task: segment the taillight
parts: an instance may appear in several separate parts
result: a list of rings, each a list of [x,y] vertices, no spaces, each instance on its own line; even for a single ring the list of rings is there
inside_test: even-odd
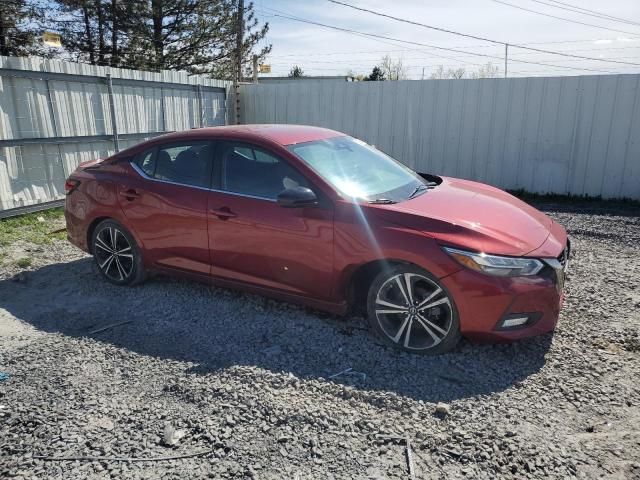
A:
[[[75,190],[76,190],[80,183],[80,181],[75,179],[70,178],[65,181],[65,185],[64,186],[66,195],[72,194],[71,193]]]

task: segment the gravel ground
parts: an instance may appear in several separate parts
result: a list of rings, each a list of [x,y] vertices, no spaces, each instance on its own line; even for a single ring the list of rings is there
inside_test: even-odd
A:
[[[612,209],[563,204],[543,207],[571,233],[575,253],[570,269],[567,299],[555,334],[511,344],[480,345],[463,342],[454,352],[435,358],[407,355],[383,347],[367,332],[361,319],[342,319],[255,296],[174,279],[156,278],[136,288],[119,288],[102,281],[89,258],[63,241],[33,248],[23,243],[14,247],[34,258],[26,272],[4,263],[0,275],[0,370],[11,376],[0,384],[0,478],[190,478],[308,479],[313,478],[409,478],[404,440],[388,437],[409,438],[415,478],[640,478],[640,260],[640,210],[628,207]],[[186,459],[142,462],[42,460],[36,456],[97,456],[143,458],[203,453]],[[94,330],[124,320],[132,321],[100,332]],[[329,377],[348,368],[361,373]]]

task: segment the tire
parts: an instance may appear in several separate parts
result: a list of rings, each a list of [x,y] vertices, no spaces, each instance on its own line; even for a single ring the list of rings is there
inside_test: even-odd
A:
[[[111,283],[120,286],[131,286],[142,282],[145,278],[145,272],[143,264],[142,254],[133,237],[122,225],[113,220],[104,220],[96,226],[92,235],[91,244],[92,252],[98,269],[103,277]]]
[[[367,299],[367,314],[370,327],[387,345],[406,352],[430,355],[442,354],[451,350],[456,346],[461,337],[457,310],[452,297],[436,278],[428,272],[413,265],[401,264],[384,270],[376,276],[370,287]]]

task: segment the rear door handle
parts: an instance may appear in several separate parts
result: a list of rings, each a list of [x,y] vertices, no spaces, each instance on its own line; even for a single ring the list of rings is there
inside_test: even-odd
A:
[[[129,200],[132,200],[140,197],[140,194],[133,189],[127,189],[129,190],[119,192],[121,196],[123,196]]]
[[[220,219],[223,220],[227,220],[230,218],[234,218],[238,216],[227,207],[222,207],[222,208],[215,210],[210,210],[211,214],[216,216]]]

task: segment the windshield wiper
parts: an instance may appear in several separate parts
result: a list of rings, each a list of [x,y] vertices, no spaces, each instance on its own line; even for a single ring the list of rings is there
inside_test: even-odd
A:
[[[419,184],[408,197],[409,199],[413,198],[420,192],[429,188],[427,185],[423,184]]]
[[[429,182],[425,184],[419,184],[413,191],[409,196],[408,199],[414,198],[417,194],[425,190],[434,189],[437,185],[437,184],[433,182]]]
[[[376,199],[368,201],[368,203],[373,204],[393,204],[398,202],[385,198],[379,198],[377,199]]]

